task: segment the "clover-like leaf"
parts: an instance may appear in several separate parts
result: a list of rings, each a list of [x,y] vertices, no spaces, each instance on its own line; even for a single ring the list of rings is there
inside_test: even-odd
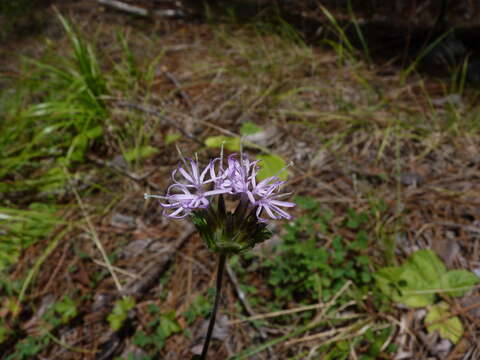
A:
[[[111,328],[115,331],[120,329],[124,321],[127,319],[129,310],[131,310],[135,305],[135,299],[128,296],[124,298],[117,301],[112,312],[108,315],[107,319],[109,323]]]

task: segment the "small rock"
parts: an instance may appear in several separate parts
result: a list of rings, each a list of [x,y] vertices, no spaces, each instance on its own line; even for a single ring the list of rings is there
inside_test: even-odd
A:
[[[273,125],[270,125],[263,130],[259,132],[249,135],[245,136],[245,140],[247,141],[263,147],[268,147],[273,144],[278,136],[279,131],[277,127]]]
[[[442,106],[446,104],[456,105],[460,105],[462,101],[461,96],[460,94],[451,94],[442,98],[432,99],[432,104],[438,106]]]
[[[424,182],[424,178],[419,174],[415,172],[406,172],[401,174],[400,179],[400,180],[403,185],[416,187],[420,185]]]

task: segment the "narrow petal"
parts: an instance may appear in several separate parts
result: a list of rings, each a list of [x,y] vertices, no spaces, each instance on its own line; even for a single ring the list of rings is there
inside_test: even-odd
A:
[[[271,210],[269,206],[264,206],[265,210],[269,216],[273,219],[277,219],[277,218]]]
[[[297,204],[290,202],[281,201],[275,200],[270,200],[270,203],[275,205],[278,206],[289,207],[293,207]]]
[[[208,191],[204,193],[203,192],[203,196],[210,196],[222,194],[228,193],[230,191],[227,189],[217,189],[209,191]]]
[[[206,175],[209,171],[212,165],[212,162],[210,162],[205,168],[202,172],[199,179],[200,183],[205,183],[204,180],[204,179]],[[211,179],[208,182],[214,181]]]
[[[272,210],[273,210],[277,213],[282,217],[286,218],[287,219],[291,219],[291,217],[288,213],[276,206],[272,206]]]
[[[199,178],[199,174],[198,163],[192,160],[190,160],[192,172],[193,177],[194,181],[192,182],[198,183]]]
[[[195,182],[193,178],[187,173],[183,167],[181,167],[178,169],[186,180],[193,184],[195,184]]]

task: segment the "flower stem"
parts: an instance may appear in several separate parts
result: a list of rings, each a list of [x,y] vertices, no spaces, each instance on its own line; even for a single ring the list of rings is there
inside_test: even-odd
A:
[[[222,281],[223,273],[225,266],[227,256],[225,252],[220,252],[217,272],[216,285],[216,291],[214,305],[212,311],[205,341],[201,355],[198,359],[201,360],[205,360],[206,358],[215,323],[216,315],[218,308],[219,302],[221,295]]]

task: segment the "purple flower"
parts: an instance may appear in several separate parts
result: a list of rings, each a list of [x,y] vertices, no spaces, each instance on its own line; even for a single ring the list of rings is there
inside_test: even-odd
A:
[[[201,171],[198,162],[190,159],[188,164],[184,159],[184,165],[180,165],[172,174],[172,183],[164,196],[144,194],[147,199],[151,197],[165,200],[159,204],[164,208],[164,215],[173,218],[183,218],[196,210],[207,209],[210,205],[212,196],[223,194],[240,195],[242,206],[244,212],[249,208],[254,208],[257,219],[263,223],[267,220],[261,217],[264,211],[271,219],[292,218],[283,208],[296,206],[292,203],[280,200],[290,194],[279,194],[280,186],[285,182],[276,177],[270,177],[257,183],[256,177],[259,170],[258,161],[251,161],[247,158],[240,156],[240,160],[235,154],[229,156],[224,165],[223,150],[221,157],[213,160]],[[177,179],[178,175],[182,176]]]
[[[190,214],[193,210],[200,209],[206,209],[209,205],[209,197],[215,195],[226,193],[228,191],[223,189],[206,190],[209,184],[214,182],[216,178],[207,178],[207,174],[211,174],[210,170],[213,165],[213,161],[200,172],[198,161],[190,160],[190,169],[186,170],[181,164],[172,174],[172,179],[174,183],[168,188],[165,196],[145,194],[145,198],[158,198],[166,201],[160,204],[164,209],[164,215],[171,218],[182,218]],[[182,181],[175,179],[178,171],[183,177]]]
[[[291,216],[284,210],[280,207],[293,207],[296,205],[291,202],[281,201],[282,198],[286,197],[291,194],[289,193],[278,194],[279,186],[285,182],[281,181],[275,181],[279,179],[275,177],[271,177],[264,180],[255,186],[253,193],[259,196],[259,199],[255,201],[254,205],[257,206],[256,215],[260,221],[264,222],[267,220],[260,216],[263,210],[273,219],[281,219],[279,218],[291,219]]]

